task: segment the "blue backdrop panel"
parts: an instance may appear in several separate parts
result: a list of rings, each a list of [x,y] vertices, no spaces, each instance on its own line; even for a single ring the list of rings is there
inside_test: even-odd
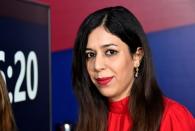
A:
[[[195,70],[195,25],[190,25],[188,26],[187,26],[171,29],[158,32],[150,33],[148,34],[149,40],[153,55],[155,68],[156,68],[156,72],[159,83],[161,87],[164,92],[164,94],[178,101],[182,104],[188,107],[188,108],[195,116],[195,101],[194,103],[195,95],[195,76],[194,78]]]
[[[53,130],[57,128],[56,126],[61,126],[59,125],[66,122],[74,124],[75,122],[77,117],[77,113],[78,107],[76,103],[75,97],[73,93],[71,80],[72,76],[71,72],[72,54],[72,50],[68,50],[64,51],[55,53],[52,53],[52,98],[52,105],[53,103],[52,110]]]
[[[191,25],[189,26],[181,27],[167,30],[158,32],[150,33],[148,35],[150,45],[153,56],[153,60],[155,68],[157,79],[165,95],[176,100],[184,105],[195,115],[195,106],[194,102],[195,96],[195,80],[194,76],[195,72],[195,40],[194,36],[195,32],[195,25]],[[53,94],[53,121],[54,125],[65,121],[75,123],[77,116],[78,106],[72,91],[71,78],[72,49],[64,51],[53,53],[52,56],[52,62],[53,90],[52,88]]]

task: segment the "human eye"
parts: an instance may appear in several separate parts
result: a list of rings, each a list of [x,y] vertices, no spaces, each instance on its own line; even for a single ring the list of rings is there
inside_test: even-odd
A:
[[[108,56],[116,55],[118,52],[118,51],[111,49],[107,49],[109,50],[106,50],[105,54]]]
[[[89,59],[95,57],[95,53],[93,52],[86,52],[85,54],[87,59]]]

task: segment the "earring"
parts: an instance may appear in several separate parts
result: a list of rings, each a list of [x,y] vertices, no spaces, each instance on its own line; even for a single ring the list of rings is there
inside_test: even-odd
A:
[[[138,76],[140,63],[136,63],[135,68],[135,78],[139,77]]]
[[[137,79],[138,75],[139,69],[137,66],[135,69],[135,76]]]

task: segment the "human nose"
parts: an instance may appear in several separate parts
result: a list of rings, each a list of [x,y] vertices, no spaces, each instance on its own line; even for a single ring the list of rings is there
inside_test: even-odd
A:
[[[94,67],[96,71],[100,71],[104,69],[105,69],[105,64],[104,59],[101,55],[97,55],[95,59]]]

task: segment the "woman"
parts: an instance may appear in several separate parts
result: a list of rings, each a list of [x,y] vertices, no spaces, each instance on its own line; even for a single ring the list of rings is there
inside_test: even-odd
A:
[[[12,113],[12,110],[11,105],[9,101],[8,93],[6,87],[6,86],[1,75],[1,72],[0,74],[0,131],[15,131],[16,129],[14,117]]]
[[[154,76],[151,59],[149,48],[148,48],[146,36],[140,24],[134,15],[124,7],[108,7],[97,11],[88,16],[81,25],[76,38],[73,57],[73,86],[80,105],[80,111],[79,118],[76,130],[79,131],[159,131],[190,131],[195,130],[195,126],[193,122],[192,115],[181,105],[163,96],[161,92]]]

